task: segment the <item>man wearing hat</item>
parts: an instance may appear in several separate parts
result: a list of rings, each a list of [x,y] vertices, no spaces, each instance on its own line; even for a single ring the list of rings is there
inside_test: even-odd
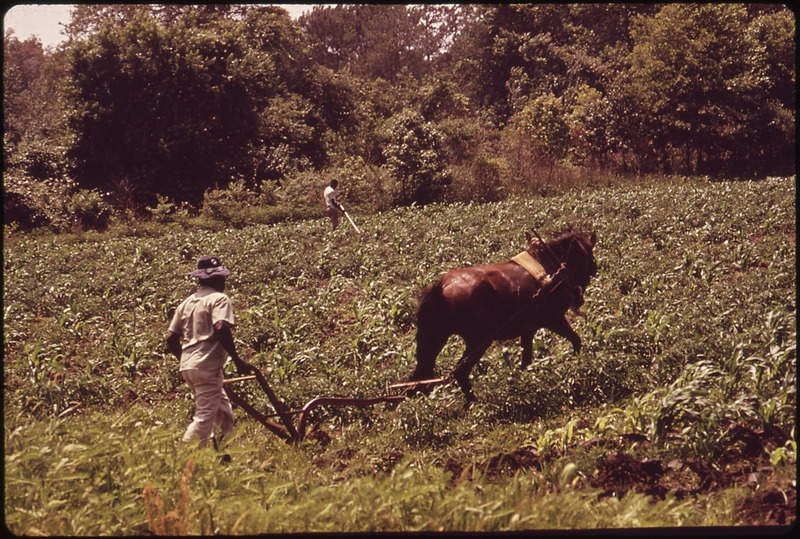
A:
[[[223,388],[223,368],[229,356],[233,360],[239,373],[244,374],[251,372],[252,366],[240,358],[235,348],[231,328],[235,325],[231,300],[224,292],[225,280],[230,274],[217,256],[205,256],[198,260],[197,269],[189,273],[200,280],[197,291],[181,303],[175,312],[168,330],[167,339],[169,350],[180,359],[180,373],[195,395],[195,414],[183,437],[183,442],[189,442],[196,438],[200,439],[200,447],[205,447],[210,436],[216,447],[216,440],[213,432],[215,425],[220,427],[220,439],[232,429],[234,420],[232,406]]]

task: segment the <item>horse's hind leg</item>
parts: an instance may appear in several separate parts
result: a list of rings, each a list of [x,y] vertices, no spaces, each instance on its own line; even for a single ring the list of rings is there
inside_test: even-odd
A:
[[[409,379],[411,381],[429,379],[435,377],[435,363],[436,359],[452,333],[448,325],[448,308],[440,282],[423,290],[418,307],[417,316],[416,351],[416,367]]]
[[[430,379],[436,377],[435,368],[435,363],[436,359],[446,343],[449,335],[442,331],[427,331],[419,329],[416,338],[416,358],[417,364],[409,379],[410,381]]]
[[[471,342],[467,342],[466,350],[458,362],[453,372],[453,376],[464,394],[468,404],[476,400],[476,398],[472,392],[471,384],[469,378],[471,371],[485,353],[488,348],[489,344],[478,344]]]

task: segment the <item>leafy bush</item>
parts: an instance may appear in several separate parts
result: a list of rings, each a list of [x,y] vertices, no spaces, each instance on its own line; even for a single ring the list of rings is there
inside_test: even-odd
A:
[[[341,166],[332,168],[329,173],[331,179],[337,178],[342,195],[339,199],[344,203],[346,208],[358,209],[359,213],[365,212],[372,213],[390,210],[393,204],[391,188],[392,184],[389,173],[383,168],[368,164],[361,157],[350,157],[345,159]]]
[[[383,149],[386,165],[394,181],[393,192],[393,201],[395,205],[426,204],[440,200],[451,180],[445,168],[441,133],[430,123],[424,121],[420,114],[410,110],[406,110],[390,119],[386,126],[388,143]]]
[[[471,201],[479,203],[499,201],[504,198],[504,188],[502,179],[508,175],[506,161],[482,152],[476,156],[469,168],[463,171],[463,177],[459,178],[459,174],[454,173],[453,190],[453,196],[454,200]]]
[[[186,202],[179,205],[171,201],[166,197],[162,195],[157,195],[157,202],[156,206],[147,208],[151,219],[157,223],[163,224],[178,221],[186,221],[190,215],[190,210]]]
[[[327,183],[319,173],[307,171],[290,175],[282,180],[279,187],[274,190],[274,194],[280,206],[285,207],[292,215],[308,217],[324,215],[324,206],[322,200],[322,193]]]
[[[3,206],[4,224],[8,226],[12,224],[21,230],[28,231],[46,224],[47,220],[44,214],[34,205],[33,201],[28,198],[23,194],[15,191],[5,190],[3,198]]]
[[[71,215],[77,225],[84,230],[95,230],[102,231],[107,228],[113,215],[113,211],[111,207],[103,198],[100,194],[95,191],[80,189],[71,196],[68,204],[64,211],[67,215]]]
[[[61,178],[67,178],[71,162],[66,158],[66,147],[50,138],[36,137],[29,137],[17,144],[13,144],[4,134],[4,142],[9,145],[6,149],[6,170],[13,176],[19,176],[36,182],[49,181]]]
[[[497,137],[498,130],[488,128],[475,119],[461,118],[447,118],[435,124],[441,134],[443,146],[448,156],[449,163],[454,166],[461,166],[468,165],[472,157],[491,143],[493,139]]]
[[[564,157],[569,146],[569,131],[564,112],[562,100],[552,95],[538,96],[527,101],[520,111],[513,116],[509,122],[513,129],[528,138],[530,145],[538,147],[544,155],[553,160],[558,160]]]
[[[231,183],[227,188],[210,190],[205,193],[200,215],[220,222],[227,226],[239,228],[255,223],[274,223],[285,219],[287,212],[283,209],[275,208],[275,199],[271,192],[255,191],[248,188],[243,180],[238,180]]]
[[[113,209],[99,192],[93,190],[77,189],[75,183],[68,179],[59,179],[39,181],[12,174],[6,178],[6,195],[4,199],[5,223],[16,222],[22,230],[31,230],[35,228],[47,227],[56,232],[62,232],[76,230],[92,230],[103,231],[108,227],[114,214]]]

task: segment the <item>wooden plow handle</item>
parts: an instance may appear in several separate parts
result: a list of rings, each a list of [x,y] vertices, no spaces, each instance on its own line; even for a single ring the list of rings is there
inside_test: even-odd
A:
[[[298,440],[298,434],[296,429],[285,404],[279,400],[269,385],[266,379],[258,368],[251,366],[253,374],[249,376],[245,376],[228,380],[223,382],[224,389],[229,398],[274,433],[289,441],[293,441]],[[270,402],[280,418],[284,426],[278,425],[269,421],[265,415],[260,413],[229,387],[231,383],[248,380],[256,379],[267,396]]]
[[[254,408],[245,400],[233,391],[230,387],[224,386],[224,389],[230,400],[239,406],[272,432],[287,441],[291,442],[293,437],[285,427],[272,422],[267,419],[268,416],[263,415]]]

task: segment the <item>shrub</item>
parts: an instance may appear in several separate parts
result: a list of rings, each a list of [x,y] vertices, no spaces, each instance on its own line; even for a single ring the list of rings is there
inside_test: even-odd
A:
[[[84,230],[95,230],[102,231],[108,228],[113,212],[109,204],[104,201],[102,197],[98,192],[84,189],[80,189],[70,197],[68,205],[66,208],[66,214],[72,216],[74,223]]]
[[[40,226],[46,224],[47,220],[44,214],[33,203],[34,201],[19,192],[11,191],[6,191],[3,198],[4,220],[5,225],[15,224],[20,230],[29,231]]]
[[[505,182],[512,188],[524,187],[543,194],[547,192],[553,184],[560,185],[573,183],[575,179],[570,177],[569,171],[557,166],[564,157],[569,146],[569,131],[561,100],[552,96],[542,96],[531,100],[517,113],[510,119],[508,127],[501,133],[503,154],[509,164],[509,176]]]
[[[106,230],[114,213],[112,208],[96,190],[77,189],[74,182],[65,178],[38,181],[29,177],[10,174],[6,179],[4,202],[4,221],[7,225],[15,221],[21,230],[31,230],[35,228],[47,227],[57,232],[71,231],[76,228],[83,230]]]
[[[508,165],[503,159],[491,156],[482,151],[475,159],[472,164],[464,173],[464,179],[454,185],[453,193],[457,200],[480,202],[492,202],[502,200],[504,192],[504,187],[501,180],[507,173]]]
[[[274,206],[274,199],[271,192],[267,194],[248,189],[243,180],[233,181],[226,189],[219,189],[209,190],[205,194],[201,211],[201,216],[220,221],[226,225],[238,228],[251,224],[265,222],[264,216],[271,216],[274,211],[261,211],[264,206]],[[273,222],[274,217],[265,219],[268,222]]]
[[[425,204],[439,201],[451,181],[444,164],[443,136],[430,122],[425,122],[419,113],[407,110],[391,118],[387,125],[388,143],[383,150],[387,167],[395,183],[393,190],[393,198],[396,205]]]
[[[340,200],[347,207],[352,206],[367,212],[385,211],[391,209],[392,204],[391,179],[387,171],[379,167],[368,164],[361,157],[347,158],[343,164],[332,169],[331,179],[336,178],[340,181],[339,188],[341,192]]]
[[[278,200],[278,204],[288,213],[298,216],[322,216],[324,212],[322,197],[323,189],[327,183],[322,175],[316,172],[307,171],[288,175],[281,183],[274,193]]]
[[[443,145],[448,157],[449,163],[457,165],[467,165],[475,155],[495,142],[499,132],[493,129],[487,129],[480,121],[463,118],[443,120],[435,125],[442,135]]]
[[[543,154],[554,160],[563,158],[569,145],[569,131],[560,99],[550,95],[531,99],[510,121],[511,126],[525,136],[529,138],[529,142],[539,146]]]
[[[155,206],[146,208],[150,215],[150,218],[157,223],[165,224],[172,222],[186,222],[190,217],[190,207],[185,201],[179,205],[173,202],[168,198],[159,194],[157,197],[157,203]]]

